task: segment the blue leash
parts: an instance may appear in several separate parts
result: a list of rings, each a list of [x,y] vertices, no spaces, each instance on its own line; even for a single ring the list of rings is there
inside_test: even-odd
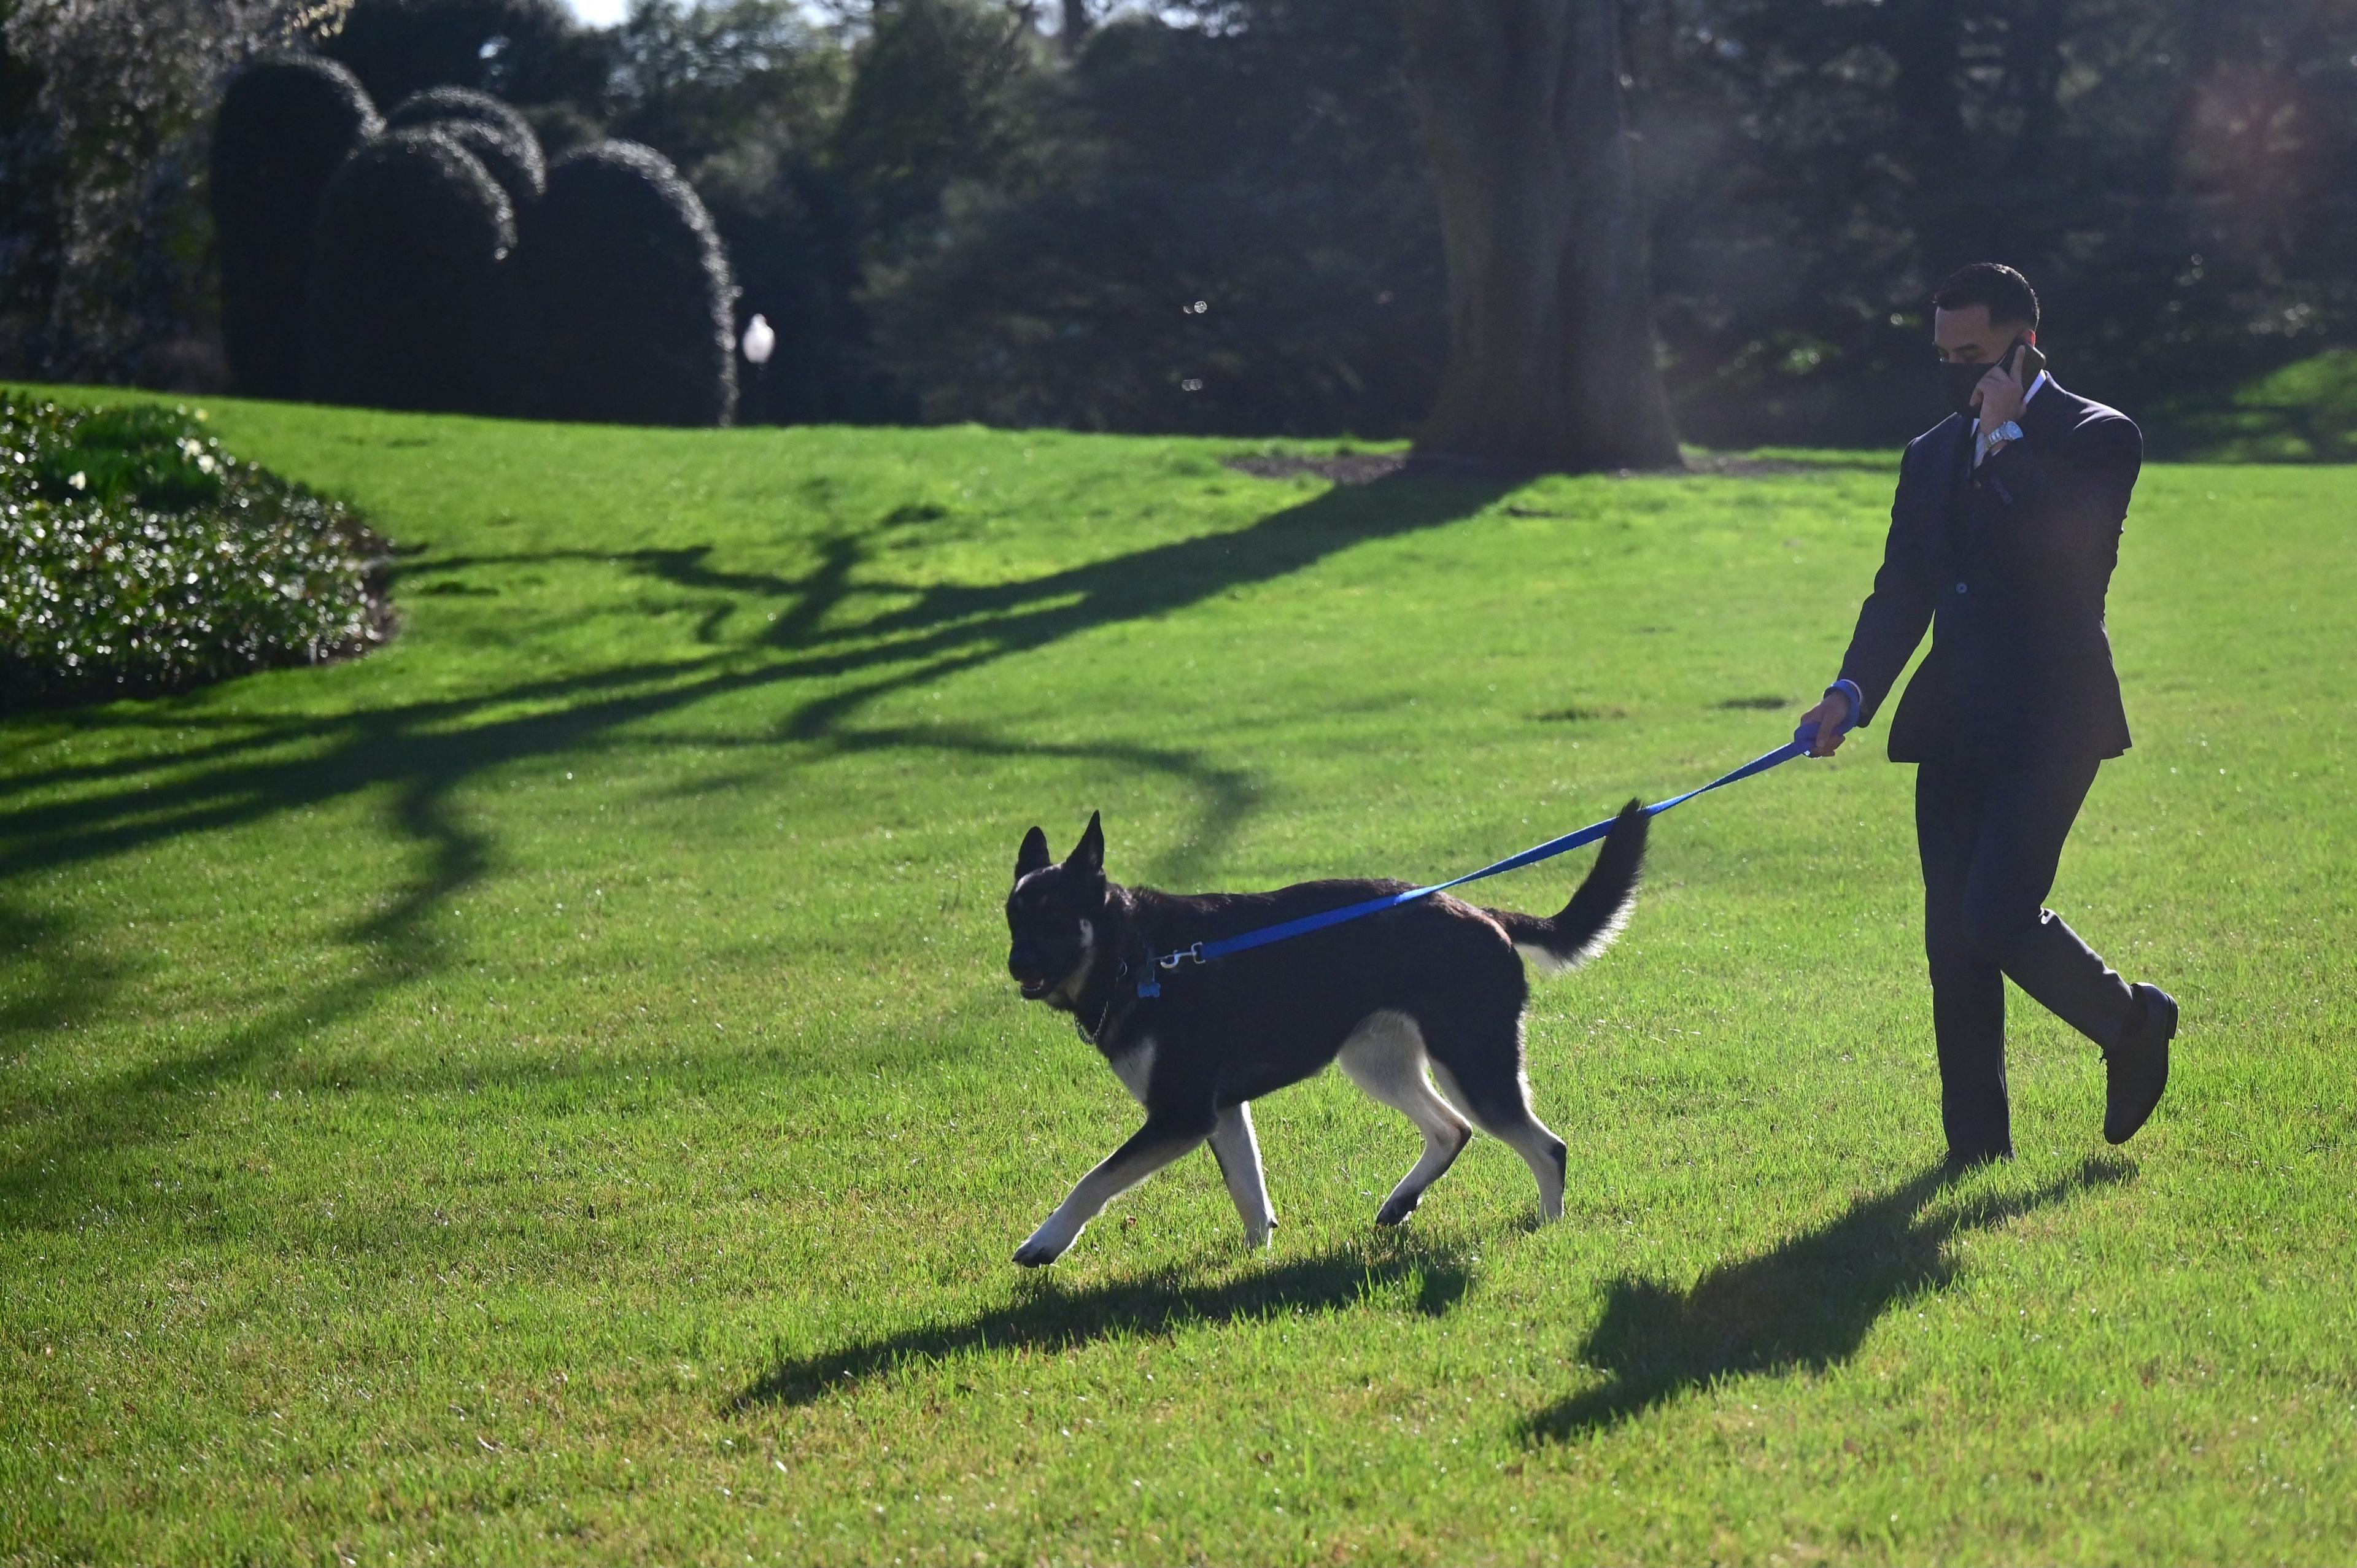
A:
[[[1303,917],[1227,938],[1196,943],[1171,953],[1155,956],[1139,981],[1137,993],[1142,998],[1158,997],[1161,986],[1155,969],[1174,971],[1189,961],[1200,964],[1378,914],[1446,891],[1550,859],[1602,840],[1618,819],[1607,819],[1451,880]],[[1792,741],[1699,788],[1646,808],[1648,818],[1659,815],[1700,796],[1751,778],[1813,752],[1819,726],[1808,722],[1797,730]],[[1847,733],[1851,725],[1845,724],[1836,733]]]

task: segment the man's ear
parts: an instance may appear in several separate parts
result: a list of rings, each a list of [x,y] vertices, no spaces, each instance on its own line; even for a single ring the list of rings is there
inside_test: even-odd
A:
[[[1032,873],[1046,868],[1051,862],[1050,852],[1042,829],[1035,825],[1028,831],[1019,848],[1015,868],[1015,877],[1017,882]]]
[[[1086,875],[1102,875],[1103,868],[1103,841],[1101,824],[1101,813],[1093,812],[1078,843],[1065,863],[1068,868]]]

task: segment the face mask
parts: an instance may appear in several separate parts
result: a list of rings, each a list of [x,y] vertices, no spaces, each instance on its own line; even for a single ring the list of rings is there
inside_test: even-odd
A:
[[[1973,401],[1980,382],[1994,367],[1988,363],[1966,364],[1943,362],[1938,368],[1941,375],[1943,392],[1950,407],[1958,413],[1969,417],[1974,415]],[[1999,357],[1998,363],[2004,363],[2023,342],[2018,336]]]

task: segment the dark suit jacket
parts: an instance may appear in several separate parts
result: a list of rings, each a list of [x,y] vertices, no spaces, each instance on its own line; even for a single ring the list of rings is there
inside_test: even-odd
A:
[[[1904,456],[1883,562],[1841,668],[1864,695],[1860,724],[1872,720],[1930,625],[1933,646],[1904,694],[1889,732],[1892,760],[1997,764],[2120,756],[2131,744],[2104,623],[2106,592],[2144,449],[2137,425],[2116,411],[2070,393],[2050,380],[2019,416],[2025,436],[1973,470],[1974,421],[1953,415],[1910,443]]]

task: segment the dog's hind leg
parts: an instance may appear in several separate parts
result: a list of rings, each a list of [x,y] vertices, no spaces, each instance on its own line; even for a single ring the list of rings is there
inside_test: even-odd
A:
[[[1415,1021],[1404,1014],[1383,1010],[1363,1019],[1341,1047],[1337,1063],[1351,1080],[1372,1098],[1403,1112],[1423,1133],[1426,1146],[1420,1159],[1392,1192],[1377,1214],[1377,1224],[1393,1227],[1404,1222],[1416,1208],[1426,1188],[1448,1169],[1471,1137],[1471,1127],[1436,1090],[1427,1076],[1426,1046]]]
[[[1216,1122],[1208,1106],[1200,1117],[1149,1113],[1146,1125],[1078,1182],[1064,1201],[1014,1255],[1015,1262],[1030,1268],[1052,1263],[1076,1240],[1083,1229],[1115,1197],[1187,1154],[1210,1137]]]
[[[1220,1113],[1209,1143],[1245,1230],[1248,1245],[1255,1249],[1268,1245],[1276,1222],[1266,1190],[1264,1171],[1248,1105],[1241,1103]]]
[[[1484,1131],[1506,1144],[1523,1158],[1538,1183],[1541,1217],[1549,1221],[1561,1219],[1567,1168],[1566,1144],[1533,1112],[1523,1068],[1520,1020],[1474,1030],[1453,1027],[1438,1031],[1432,1048],[1433,1072],[1444,1092]]]

